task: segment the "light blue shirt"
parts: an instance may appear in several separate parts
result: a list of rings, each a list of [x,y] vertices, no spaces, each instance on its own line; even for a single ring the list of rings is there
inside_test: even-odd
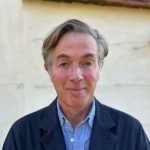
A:
[[[62,128],[63,133],[66,146],[66,150],[88,150],[89,148],[90,139],[92,130],[93,122],[94,122],[95,110],[95,100],[93,100],[92,106],[90,111],[88,115],[85,120],[84,120],[78,124],[75,128],[76,129],[73,129],[70,123],[67,119],[62,110],[57,99],[57,107],[58,115],[60,123],[60,124]]]

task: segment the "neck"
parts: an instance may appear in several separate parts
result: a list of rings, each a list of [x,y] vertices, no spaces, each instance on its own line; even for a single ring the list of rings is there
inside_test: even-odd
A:
[[[71,107],[67,108],[69,107],[66,108],[61,105],[63,111],[65,115],[71,124],[74,129],[81,121],[82,121],[86,118],[91,108],[91,104],[92,106],[91,102],[90,104],[83,108],[69,108]]]

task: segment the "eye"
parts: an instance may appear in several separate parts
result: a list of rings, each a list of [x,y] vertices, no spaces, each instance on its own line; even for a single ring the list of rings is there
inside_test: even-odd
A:
[[[59,67],[64,68],[68,68],[69,64],[64,62],[64,63],[59,64]]]
[[[91,67],[93,64],[92,62],[88,61],[89,62],[84,62],[82,65],[82,67],[87,68]]]

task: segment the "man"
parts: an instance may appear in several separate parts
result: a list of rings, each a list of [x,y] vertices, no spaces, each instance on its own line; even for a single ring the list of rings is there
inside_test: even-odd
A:
[[[45,68],[49,75],[57,93],[56,99],[47,107],[26,116],[16,122],[11,128],[4,143],[3,150],[150,150],[150,143],[139,121],[124,113],[101,104],[94,96],[94,93],[99,76],[99,70],[102,67],[104,58],[108,52],[107,45],[103,37],[96,31],[83,22],[78,20],[69,20],[56,27],[52,33],[44,40],[42,50]]]

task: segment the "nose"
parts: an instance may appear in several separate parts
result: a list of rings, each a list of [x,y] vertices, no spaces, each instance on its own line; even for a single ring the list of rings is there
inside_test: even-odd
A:
[[[81,70],[80,66],[72,66],[72,68],[70,70],[69,76],[69,80],[75,82],[76,83],[83,80],[84,78],[82,68]]]

